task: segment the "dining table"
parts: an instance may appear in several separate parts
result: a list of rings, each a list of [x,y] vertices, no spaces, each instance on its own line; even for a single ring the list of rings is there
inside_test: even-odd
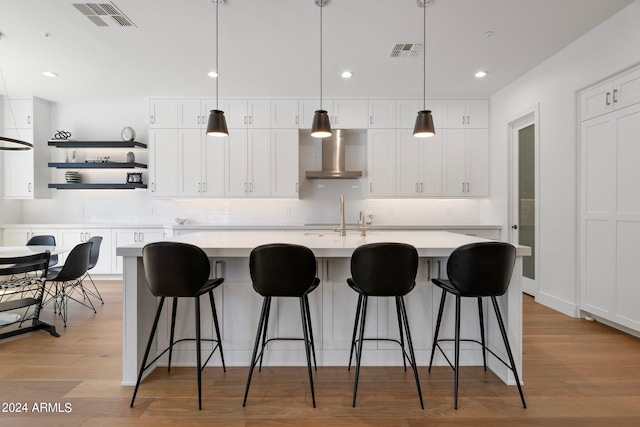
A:
[[[39,319],[39,315],[42,303],[42,295],[45,291],[43,287],[40,291],[32,291],[36,297],[37,305],[30,319],[30,324],[26,325],[17,321],[21,319],[19,314],[11,312],[13,308],[24,308],[24,304],[20,304],[17,300],[8,301],[13,295],[10,287],[1,286],[10,282],[22,279],[13,276],[16,272],[14,268],[15,264],[6,261],[17,258],[42,253],[48,250],[51,255],[57,255],[68,251],[67,247],[59,246],[37,245],[23,246],[0,246],[0,305],[5,304],[4,310],[9,311],[8,313],[0,313],[0,327],[5,328],[10,328],[14,323],[19,326],[7,332],[0,333],[0,337],[4,338],[37,330],[44,330],[49,332],[53,336],[59,337],[54,325],[44,322]],[[31,283],[22,281],[25,287],[33,284]],[[9,295],[9,298],[2,298]]]

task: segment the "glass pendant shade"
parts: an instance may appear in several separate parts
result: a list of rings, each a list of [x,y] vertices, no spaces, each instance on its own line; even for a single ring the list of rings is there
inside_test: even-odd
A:
[[[316,110],[314,116],[312,124],[311,135],[312,137],[321,138],[329,137],[332,135],[330,122],[328,114],[326,110]]]
[[[430,110],[423,110],[418,112],[413,133],[414,137],[424,138],[425,137],[430,137],[435,135],[435,131],[433,119],[432,115]]]
[[[228,130],[226,122],[223,111],[219,110],[211,110],[210,115],[208,121],[207,128],[206,132],[207,136],[221,137],[228,136]]]
[[[0,135],[0,150],[13,151],[21,151],[30,150],[34,147],[31,143],[24,141],[6,137]]]

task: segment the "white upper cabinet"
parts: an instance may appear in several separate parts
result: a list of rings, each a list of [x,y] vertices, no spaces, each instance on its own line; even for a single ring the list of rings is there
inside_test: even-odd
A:
[[[299,138],[297,129],[271,129],[271,197],[298,197],[299,177]]]
[[[383,128],[381,129],[395,128],[396,118],[396,100],[369,100],[368,105],[369,118],[368,119],[368,129]]]
[[[322,99],[322,107],[319,98],[314,100],[301,100],[298,102],[299,114],[299,129],[311,129],[315,111],[322,109],[327,111],[330,118],[333,116],[333,99]],[[331,122],[333,124],[332,119]]]
[[[443,121],[442,117],[443,111],[442,101],[427,99],[426,103],[421,100],[400,100],[396,101],[396,128],[412,129],[414,128],[416,119],[418,112],[424,109],[431,111],[434,122],[434,126],[437,130],[443,126]]]
[[[174,99],[151,99],[149,102],[149,128],[153,129],[166,128],[178,128],[178,100]]]
[[[270,100],[226,100],[224,110],[228,128],[270,128],[271,122],[271,105]]]
[[[581,120],[587,120],[614,110],[638,103],[640,102],[640,69],[635,70],[622,75],[615,79],[606,81],[601,84],[596,86],[581,94],[580,98],[581,108]]]
[[[51,135],[50,106],[48,102],[38,98],[30,98],[26,99],[11,99],[10,104],[7,99],[3,99],[3,123],[2,134],[7,137],[33,143],[33,150],[4,151],[2,156],[3,198],[20,199],[42,199],[51,198],[51,191],[48,187],[51,177],[50,171],[47,166],[50,158],[50,152],[47,142]]]
[[[443,122],[443,128],[489,128],[489,100],[442,100]]]
[[[253,129],[246,132],[237,129],[230,132],[226,142],[225,189],[224,195],[228,197],[270,197],[271,161],[270,129]]]
[[[442,136],[438,129],[433,137],[425,138],[414,138],[412,129],[396,130],[396,197],[436,197],[442,195]]]
[[[444,129],[442,133],[443,141],[443,195],[457,197],[487,197],[489,193],[489,145],[487,129]]]
[[[332,127],[343,129],[366,129],[368,126],[368,104],[366,100],[340,100],[334,99],[333,106],[333,110],[334,114],[332,118]]]
[[[368,145],[367,149],[368,157],[368,179],[369,183],[368,194],[369,197],[395,197],[395,191],[396,181],[395,161],[396,133],[395,129],[374,129],[368,131]]]
[[[184,129],[178,131],[178,196],[189,197],[215,197],[224,195],[224,175],[225,167],[224,156],[225,152],[224,138],[214,137],[207,137],[201,129]]]
[[[270,127],[273,129],[297,129],[299,125],[299,121],[298,100],[271,100],[271,122]]]
[[[149,183],[148,185],[150,197],[173,197],[178,195],[178,129],[150,129],[149,134],[149,142],[148,146],[149,154]]]

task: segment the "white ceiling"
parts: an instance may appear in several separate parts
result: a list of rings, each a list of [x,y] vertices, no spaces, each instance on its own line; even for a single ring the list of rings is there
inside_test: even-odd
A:
[[[98,27],[71,5],[79,0],[0,0],[0,63],[10,97],[33,95],[56,102],[111,101],[152,96],[215,97],[215,81],[205,74],[215,68],[215,6],[208,0],[113,0],[114,4],[135,24],[136,28]],[[635,0],[435,0],[427,9],[427,97],[488,97],[539,63],[560,50]],[[219,96],[292,97],[318,97],[320,92],[319,27],[320,10],[312,0],[226,0],[219,8],[219,61],[220,65]],[[422,58],[389,58],[394,43],[421,43],[423,34],[422,11],[415,0],[331,0],[323,10],[324,27],[324,97],[422,97]],[[340,79],[340,71],[350,69],[356,74],[351,80]],[[481,81],[472,76],[480,68],[491,73]],[[59,73],[59,78],[45,78],[41,73],[44,69]],[[492,30],[493,38],[483,35]],[[0,94],[5,94],[0,81]]]

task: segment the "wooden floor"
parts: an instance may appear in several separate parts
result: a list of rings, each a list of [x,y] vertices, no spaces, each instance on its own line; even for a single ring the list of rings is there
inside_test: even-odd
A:
[[[420,409],[412,373],[398,368],[362,368],[357,408],[351,407],[353,373],[342,367],[321,367],[315,375],[317,409],[312,409],[305,368],[266,368],[255,375],[246,409],[241,406],[248,368],[229,368],[225,374],[220,368],[206,368],[203,377],[203,411],[197,411],[197,389],[193,368],[174,368],[170,374],[158,369],[142,384],[134,409],[128,408],[133,387],[121,387],[121,282],[100,282],[99,286],[106,301],[95,313],[72,305],[66,330],[48,307],[41,318],[54,321],[61,335],[58,339],[40,331],[0,342],[0,426],[91,426],[271,426],[419,426],[640,426],[640,341],[597,323],[567,317],[542,306],[525,296],[524,317],[524,393],[529,408],[523,410],[515,387],[505,385],[491,373],[475,367],[461,369],[459,410],[453,410],[453,375],[449,368],[437,367],[429,374],[424,366],[419,370],[426,409]],[[16,413],[16,404],[26,405],[27,412]]]

